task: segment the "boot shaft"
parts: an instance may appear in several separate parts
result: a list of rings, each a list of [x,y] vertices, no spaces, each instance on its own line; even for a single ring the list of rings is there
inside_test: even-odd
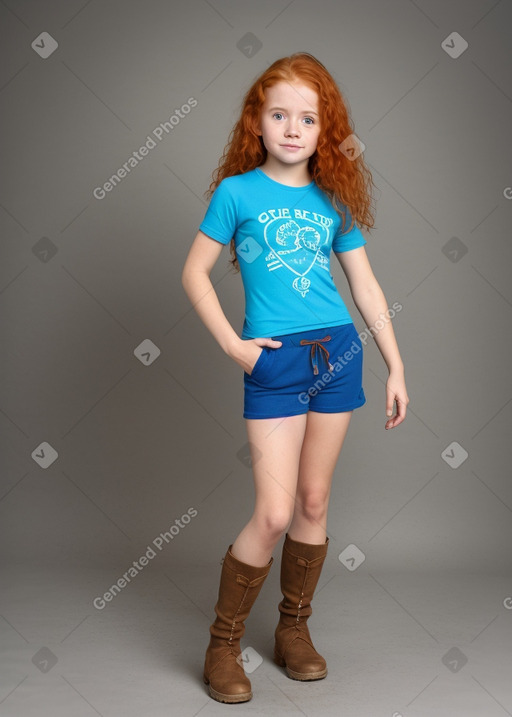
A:
[[[311,603],[323,566],[328,551],[329,538],[322,544],[308,544],[293,540],[286,534],[282,555],[280,581],[283,598],[278,606],[285,622],[292,624],[293,620],[286,618],[293,618],[298,623],[301,618],[309,617],[312,613]]]
[[[232,545],[230,545],[224,558],[222,568],[217,601],[214,609],[217,617],[210,627],[211,635],[218,638],[226,638],[230,645],[239,641],[245,631],[244,624],[269,572],[273,562],[272,556],[267,566],[260,567],[247,564],[236,558],[231,552]]]

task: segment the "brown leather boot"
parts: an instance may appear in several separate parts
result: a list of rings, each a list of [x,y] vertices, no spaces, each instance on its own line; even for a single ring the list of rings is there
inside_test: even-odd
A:
[[[325,543],[320,545],[304,543],[293,540],[287,534],[283,545],[280,580],[283,599],[279,604],[280,618],[275,633],[274,661],[279,665],[286,668],[287,675],[293,679],[305,681],[322,679],[328,674],[325,660],[314,648],[307,624],[307,619],[312,613],[311,601],[319,579],[328,548],[329,538],[327,537]]]
[[[209,685],[209,694],[215,700],[227,703],[235,703],[247,701],[252,698],[251,684],[244,671],[241,657],[240,640],[245,630],[244,620],[248,617],[251,609],[270,570],[273,560],[272,556],[267,566],[262,567],[252,566],[237,559],[231,552],[231,544],[225,555],[222,567],[217,604],[214,606],[217,617],[210,627],[210,640],[206,653],[203,678],[205,684]]]

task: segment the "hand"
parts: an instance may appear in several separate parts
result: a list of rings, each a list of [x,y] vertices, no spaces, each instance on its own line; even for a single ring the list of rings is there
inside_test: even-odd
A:
[[[282,341],[276,341],[270,338],[257,338],[255,339],[242,339],[230,353],[231,357],[243,368],[246,373],[251,374],[254,367],[262,352],[262,347],[267,346],[274,348],[278,348],[282,345]]]
[[[407,394],[404,375],[403,371],[391,371],[386,384],[386,415],[390,418],[386,421],[385,428],[388,429],[393,428],[399,425],[405,419],[406,413],[406,408],[409,402],[409,398]],[[392,417],[393,406],[396,401],[396,414]]]

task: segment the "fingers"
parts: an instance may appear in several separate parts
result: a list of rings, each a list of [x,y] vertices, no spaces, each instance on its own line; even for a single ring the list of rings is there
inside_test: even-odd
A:
[[[396,427],[402,423],[406,416],[407,408],[406,403],[397,398],[396,400],[397,410],[395,415],[390,418],[386,421],[385,428],[388,429]]]

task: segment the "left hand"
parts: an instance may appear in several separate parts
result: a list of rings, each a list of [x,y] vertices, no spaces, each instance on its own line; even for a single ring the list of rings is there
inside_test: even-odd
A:
[[[386,383],[386,415],[389,417],[384,427],[388,429],[396,427],[405,419],[407,406],[409,401],[405,384],[404,371],[391,371]],[[396,414],[392,417],[393,406],[396,401]]]

